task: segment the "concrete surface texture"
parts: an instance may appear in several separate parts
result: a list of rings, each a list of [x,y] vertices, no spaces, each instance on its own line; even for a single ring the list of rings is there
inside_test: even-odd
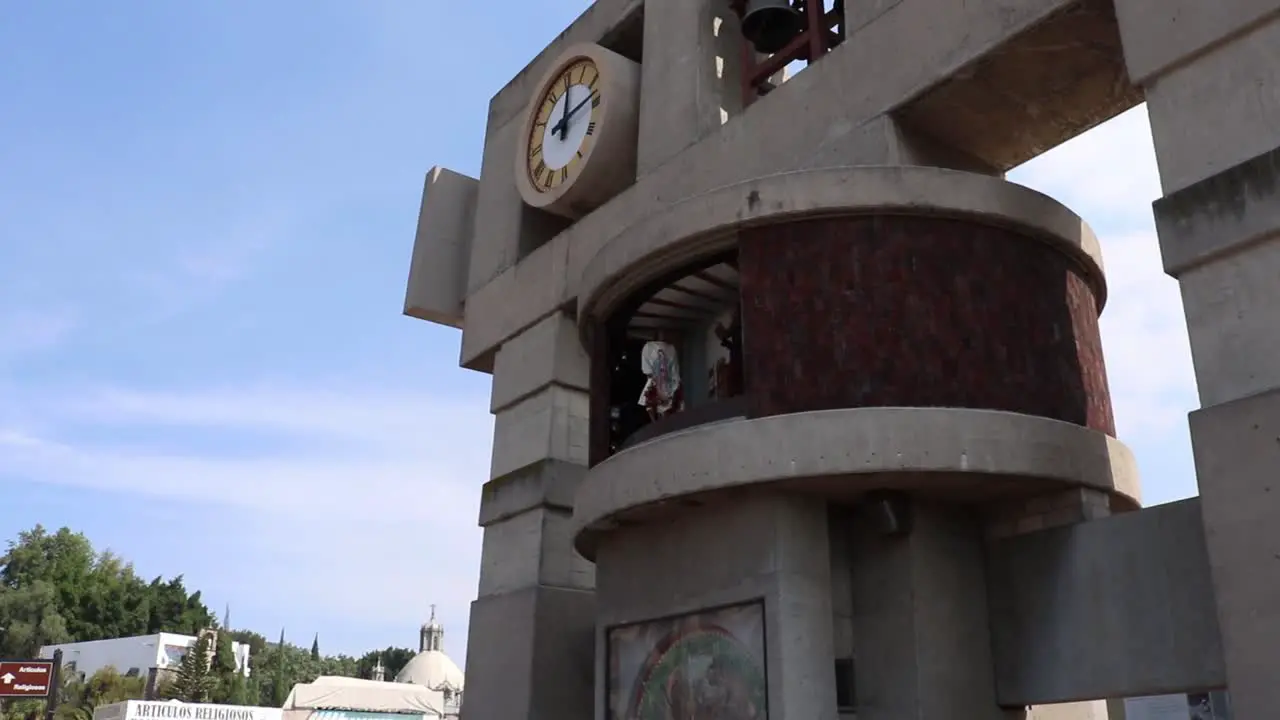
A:
[[[481,578],[468,638],[466,720],[621,720],[655,672],[672,672],[658,648],[694,648],[735,668],[740,716],[789,720],[1091,719],[1108,717],[1108,698],[1227,687],[1238,719],[1271,718],[1280,700],[1273,669],[1280,660],[1280,487],[1280,94],[1280,0],[874,0],[849,4],[844,43],[752,104],[742,102],[740,28],[727,0],[597,0],[491,101],[479,180],[435,168],[427,177],[404,312],[462,330],[460,365],[493,374],[494,451],[479,515],[484,531]],[[1081,219],[1049,198],[1002,181],[1004,171],[1146,100],[1164,195],[1154,206],[1165,268],[1181,285],[1201,403],[1190,419],[1200,499],[1141,511],[1133,459],[1103,423],[1106,387],[1078,376],[1098,364],[1061,354],[1043,383],[1084,383],[1095,414],[1012,412],[982,395],[953,396],[944,407],[871,407],[845,392],[803,412],[771,413],[752,401],[738,414],[650,439],[616,453],[592,439],[607,434],[614,321],[674,273],[692,274],[711,256],[735,258],[753,232],[805,243],[814,218],[864,227],[865,243],[898,243],[885,216],[943,218],[955,231],[933,226],[950,245],[1043,243],[1089,291],[1046,286],[1042,300],[1070,309],[1058,331],[1094,333],[1084,318],[1104,310],[1106,286],[1098,240]],[[522,203],[514,163],[526,109],[542,78],[578,43],[596,43],[640,66],[633,182],[573,222]],[[746,277],[737,289],[742,304],[791,302],[811,278],[796,266],[792,285],[755,299]],[[825,373],[856,371],[827,351],[762,365],[774,373],[817,361]],[[820,305],[850,301],[856,270],[829,276]],[[1023,350],[995,354],[990,373],[1022,373]],[[903,324],[934,322],[951,310],[944,303],[904,314]],[[822,328],[814,296],[804,296],[799,327]],[[694,688],[689,664],[664,676]],[[972,283],[965,304],[992,297]],[[740,641],[727,651],[716,632]]]

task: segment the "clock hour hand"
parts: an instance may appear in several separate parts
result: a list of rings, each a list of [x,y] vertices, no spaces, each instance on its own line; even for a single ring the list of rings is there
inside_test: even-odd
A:
[[[564,108],[562,114],[562,118],[558,126],[560,131],[560,140],[563,142],[567,137],[569,119],[572,113],[569,109],[570,93],[571,87],[568,75],[565,77],[564,100]]]

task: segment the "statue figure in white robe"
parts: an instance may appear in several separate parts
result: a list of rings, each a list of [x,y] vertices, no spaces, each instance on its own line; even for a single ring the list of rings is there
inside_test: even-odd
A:
[[[648,342],[643,346],[640,359],[642,371],[647,378],[638,403],[648,411],[651,420],[656,420],[679,411],[683,409],[683,390],[681,380],[679,363],[675,347],[669,342],[664,333],[659,333],[657,339]]]

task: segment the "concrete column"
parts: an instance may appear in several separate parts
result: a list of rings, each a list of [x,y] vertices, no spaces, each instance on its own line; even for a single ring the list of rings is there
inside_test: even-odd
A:
[[[1193,0],[1116,0],[1130,75],[1145,88],[1164,196],[1154,206],[1165,270],[1180,282],[1202,408],[1191,415],[1191,432],[1229,686],[1235,713],[1241,718],[1270,717],[1280,703],[1280,688],[1271,669],[1280,663],[1280,575],[1275,570],[1280,551],[1280,486],[1275,485],[1280,461],[1280,206],[1280,0],[1235,0],[1207,5]]]
[[[610,699],[608,681],[627,691],[635,680],[634,667],[628,676],[610,679],[609,632],[614,626],[680,616],[750,602],[763,602],[765,667],[768,711],[770,720],[836,720],[831,565],[826,502],[805,497],[761,495],[705,507],[657,523],[624,527],[604,538],[599,548],[599,632],[597,640],[597,705],[603,713]],[[750,648],[759,637],[739,637]]]
[[[524,130],[525,116],[519,113],[507,119],[491,115],[486,131],[479,185],[475,202],[474,228],[467,265],[466,293],[470,295],[480,289],[565,229],[569,221],[525,205],[516,184],[516,160],[520,133]]]
[[[961,511],[921,504],[914,505],[914,527],[909,535],[883,536],[870,522],[856,522],[851,529],[851,565],[858,720],[1011,720],[1024,717],[1021,710],[1007,711],[998,707],[990,641],[982,521]]]
[[[637,167],[637,176],[642,176],[664,163],[689,146],[718,129],[729,118],[741,111],[740,68],[741,38],[738,17],[729,9],[727,0],[646,0],[644,19],[644,59],[642,71]]]
[[[468,640],[466,716],[469,720],[517,720],[548,717],[576,720],[592,719],[592,663],[595,608],[594,567],[573,550],[570,523],[574,493],[585,472],[587,362],[570,318],[557,313],[505,343],[495,358],[491,407],[496,416],[491,480],[484,486],[479,520],[484,529],[478,598],[472,605]]]

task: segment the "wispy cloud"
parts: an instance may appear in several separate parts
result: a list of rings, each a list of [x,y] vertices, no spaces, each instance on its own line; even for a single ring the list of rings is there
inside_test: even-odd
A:
[[[248,524],[231,538],[251,555],[270,560],[237,567],[237,582],[271,598],[304,598],[309,612],[356,618],[369,610],[369,597],[379,597],[381,618],[412,628],[424,610],[413,600],[430,597],[449,616],[462,621],[476,588],[480,532],[476,525],[480,485],[487,479],[491,419],[482,400],[444,404],[428,396],[361,388],[337,388],[318,393],[296,388],[262,386],[188,392],[108,389],[58,397],[44,396],[34,410],[45,428],[41,434],[14,427],[0,428],[0,476],[26,478],[73,488],[88,488],[189,502],[194,507],[235,510]],[[174,441],[120,442],[83,439],[86,427],[98,432],[153,429],[169,439],[181,428],[197,434],[224,431],[275,438],[267,452],[238,458],[218,449],[193,451]]]
[[[28,308],[18,307],[0,311],[0,361],[22,354],[51,348],[63,340],[79,323],[79,314],[67,307],[43,308]]]
[[[1100,236],[1107,275],[1110,296],[1101,321],[1106,360],[1120,438],[1135,443],[1164,438],[1169,442],[1185,443],[1185,414],[1196,405],[1195,383],[1178,282],[1164,273],[1150,205],[1161,193],[1145,106],[1141,106],[1031,162],[1011,174],[1010,179],[1040,190],[1064,203],[1083,216]]]

